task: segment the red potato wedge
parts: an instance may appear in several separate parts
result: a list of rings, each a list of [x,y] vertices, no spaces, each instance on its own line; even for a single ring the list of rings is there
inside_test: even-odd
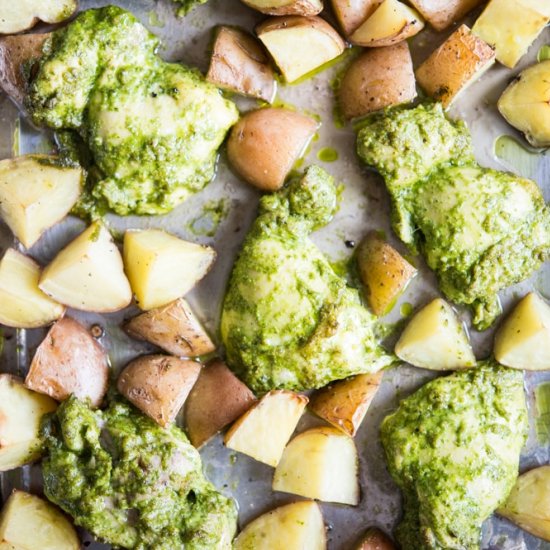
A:
[[[208,72],[205,78],[218,87],[248,96],[258,98],[271,103],[275,97],[276,87],[274,73],[269,60],[260,43],[253,36],[242,30],[234,27],[220,26],[217,30]]]
[[[363,374],[352,377],[346,380],[339,381],[317,391],[310,397],[309,408],[315,414],[351,437],[355,436],[366,415],[371,403],[379,388],[384,373],[379,372],[375,374]]]
[[[393,46],[369,49],[352,62],[342,80],[339,92],[339,101],[342,112],[347,119],[357,118],[387,107],[412,101],[417,96],[412,60],[407,42],[402,42]]]
[[[441,31],[458,21],[477,6],[483,3],[484,0],[410,0],[410,4],[417,9],[430,25],[433,26],[436,30]]]
[[[216,347],[204,329],[187,302],[182,298],[165,306],[144,312],[130,320],[124,327],[126,331],[131,337],[147,341],[161,348],[170,354],[181,357],[196,357],[214,352]]]
[[[200,373],[201,365],[197,362],[164,355],[151,355],[137,358],[128,364],[119,377],[117,385],[118,391],[128,399],[134,405],[160,425],[164,427],[173,422],[188,396]]]
[[[381,4],[382,0],[332,0],[332,7],[341,28],[346,36],[350,36],[375,10]]]
[[[313,119],[291,110],[279,108],[267,108],[250,112],[243,116],[239,122],[233,127],[227,143],[227,152],[229,161],[236,172],[245,180],[252,185],[266,191],[274,191],[282,187],[287,176],[313,136],[318,127],[318,123]]]
[[[185,406],[185,422],[188,434],[192,444],[198,448],[223,429],[238,418],[245,414],[256,401],[254,394],[246,385],[242,383],[222,361],[217,360],[212,362],[202,369],[199,377],[187,399]]]
[[[88,399],[93,407],[99,407],[108,388],[109,372],[109,361],[106,352],[82,325],[72,318],[65,317],[54,324],[43,341],[38,348],[31,363],[29,371],[25,380],[25,385],[31,390],[48,395],[58,401],[63,401],[72,394],[81,399]]]
[[[381,530],[375,527],[368,529],[361,541],[355,550],[397,550],[397,548],[391,539]]]
[[[18,0],[13,2],[6,1],[2,3],[0,14],[0,34],[12,34],[24,31],[30,29],[40,21],[47,23],[59,23],[68,18],[76,11],[79,3],[75,0]]]
[[[316,15],[323,10],[323,4],[322,0],[241,0],[244,4],[253,9],[267,15],[285,16],[292,15],[311,16]]]

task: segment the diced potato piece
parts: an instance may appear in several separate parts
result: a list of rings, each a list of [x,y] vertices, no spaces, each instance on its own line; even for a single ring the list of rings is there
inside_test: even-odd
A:
[[[377,316],[387,314],[410,281],[418,271],[408,262],[389,244],[375,232],[368,234],[358,247],[357,254],[357,259],[359,274],[364,287],[368,305]]]
[[[271,103],[274,99],[276,88],[274,73],[268,58],[263,49],[256,39],[243,30],[234,27],[220,26],[217,30],[208,72],[206,78],[216,86],[249,96],[258,98]]]
[[[185,241],[164,231],[155,229],[135,230],[126,231],[124,238],[124,267],[129,279],[139,307],[144,310],[163,306],[183,296],[201,279],[207,274],[214,262],[216,254],[212,248]]]
[[[160,425],[164,427],[173,422],[188,396],[200,373],[201,365],[194,361],[181,359],[165,355],[150,355],[137,358],[129,363],[121,373],[117,385],[118,391],[128,399],[134,405]]]
[[[101,222],[95,222],[64,248],[57,255],[43,271],[39,284],[40,289],[53,298],[70,307],[84,311],[103,312],[117,311],[129,305],[133,296],[129,283],[124,273],[121,255],[109,232]]]
[[[274,191],[282,187],[287,176],[309,143],[318,127],[318,123],[313,119],[297,112],[281,108],[265,108],[246,113],[233,128],[227,143],[228,160],[235,171],[247,182],[265,191]]]
[[[449,304],[440,298],[434,300],[422,309],[412,318],[399,339],[395,347],[395,353],[401,359],[415,366],[432,370],[444,370],[464,368],[475,366],[476,362],[468,337],[462,325]]]
[[[526,69],[510,84],[498,101],[498,108],[500,112],[509,123],[523,133],[528,141],[535,147],[550,147],[550,88],[548,84],[550,77],[550,60],[545,60]]]
[[[397,550],[396,546],[388,536],[384,532],[377,528],[374,527],[367,530],[359,545],[355,550]]]
[[[326,550],[326,539],[325,528],[320,508],[314,501],[301,501],[279,507],[257,518],[246,526],[234,541],[234,550],[296,550],[300,549],[315,550]]]
[[[346,36],[350,35],[373,13],[383,0],[332,0],[332,7],[340,26]]]
[[[354,505],[358,504],[360,497],[360,492],[358,478],[358,460],[356,448],[353,439],[332,427],[318,427],[306,431],[296,436],[287,446],[275,471],[272,488],[277,491],[281,491],[323,501]]]
[[[370,405],[379,388],[382,377],[382,372],[374,374],[360,374],[345,380],[339,381],[317,391],[310,397],[309,409],[317,415],[353,438],[364,419]]]
[[[18,0],[15,2],[3,2],[1,7],[0,28],[0,34],[14,34],[31,28],[39,21],[50,23],[58,23],[68,18],[76,11],[78,4],[77,0]]]
[[[308,397],[284,390],[276,390],[268,393],[231,426],[226,435],[224,441],[227,447],[250,456],[254,459],[274,467],[279,463],[285,447],[295,429],[308,401]]]
[[[170,354],[181,357],[196,357],[214,352],[216,347],[185,299],[181,298],[165,306],[147,311],[131,319],[125,326],[126,332],[132,337],[145,340],[161,348]]]
[[[315,15],[321,12],[323,8],[322,0],[242,0],[244,4],[264,14],[281,16],[292,15],[297,15],[308,16]]]
[[[420,85],[428,95],[441,102],[445,107],[449,107],[459,94],[489,69],[495,63],[495,51],[481,39],[473,35],[467,25],[462,25],[416,70],[416,77]]]
[[[47,325],[63,316],[65,307],[53,300],[41,291],[38,285],[40,274],[40,267],[30,258],[13,249],[8,249],[0,262],[0,323],[7,326],[19,328],[33,328]]]
[[[42,452],[42,443],[39,432],[42,416],[47,413],[52,412],[57,408],[56,402],[47,396],[30,390],[25,387],[22,380],[8,374],[0,374],[0,471],[7,471],[32,462],[40,457]]]
[[[510,493],[506,502],[496,511],[501,515],[509,519],[523,529],[536,536],[550,542],[550,466],[546,465],[529,471],[519,476],[514,487]]]
[[[443,30],[459,20],[474,8],[482,3],[485,0],[410,0],[410,2],[432,26],[439,31]]]
[[[256,402],[256,398],[250,389],[238,379],[222,361],[216,360],[202,369],[198,379],[187,398],[185,406],[185,422],[189,438],[195,447],[200,447],[220,431],[245,413]]]
[[[0,215],[15,235],[26,248],[30,248],[41,236],[49,228],[65,217],[76,202],[81,192],[84,176],[83,169],[58,166],[56,157],[44,155],[27,155],[11,159],[0,160]]]
[[[16,550],[79,550],[81,547],[79,539],[73,526],[62,512],[48,502],[34,495],[16,489],[11,495],[2,509],[0,520],[0,548],[12,548]]]
[[[424,21],[418,12],[398,0],[384,0],[372,15],[369,16],[366,21],[357,28],[350,38],[351,42],[357,45],[371,47],[378,47],[389,46],[396,44],[413,36],[420,32],[424,27]]]
[[[497,60],[509,68],[514,67],[550,20],[550,3],[546,0],[491,0],[473,27],[472,32],[476,35],[495,48]]]
[[[24,384],[30,389],[50,396],[58,401],[63,401],[72,394],[81,399],[89,399],[92,405],[96,407],[100,405],[107,390],[109,378],[109,361],[106,352],[82,325],[73,319],[66,317],[54,324],[43,341],[37,349],[32,361]]]
[[[284,76],[287,82],[291,83],[315,70],[342,54],[345,48],[345,43],[336,31],[325,21],[319,17],[308,17],[296,15],[284,17],[271,18],[259,25],[256,30],[258,36],[270,53]]]
[[[541,297],[534,293],[530,293],[520,301],[498,331],[495,338],[494,352],[496,360],[503,365],[521,370],[550,370],[550,307]]]

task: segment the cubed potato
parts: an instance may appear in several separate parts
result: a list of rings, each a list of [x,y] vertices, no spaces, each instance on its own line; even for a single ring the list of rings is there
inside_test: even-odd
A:
[[[331,0],[334,13],[342,30],[346,36],[350,36],[376,9],[380,5],[383,0]]]
[[[505,503],[496,512],[505,517],[526,531],[546,541],[550,541],[550,466],[546,465],[529,471],[519,476]]]
[[[0,262],[0,323],[7,326],[18,328],[35,328],[47,325],[63,316],[65,307],[52,299],[39,289],[38,285],[40,276],[40,266],[30,258],[13,249],[8,249]]]
[[[293,549],[326,550],[326,539],[325,528],[320,508],[314,501],[302,501],[281,506],[255,519],[247,525],[234,541],[234,550],[289,550]]]
[[[42,273],[39,284],[41,290],[59,302],[75,309],[97,312],[110,312],[122,309],[130,304],[132,297],[130,285],[124,273],[121,255],[109,232],[101,222],[95,222],[59,252]]]
[[[287,176],[308,145],[318,127],[318,123],[313,119],[297,112],[281,108],[264,108],[247,113],[232,129],[227,144],[228,160],[235,171],[245,180],[252,185],[266,191],[274,191],[282,187]]]
[[[396,546],[388,536],[378,528],[374,527],[368,529],[355,550],[397,550]]]
[[[47,23],[58,23],[70,17],[76,10],[78,6],[77,0],[18,0],[15,2],[3,2],[1,7],[0,28],[0,34],[14,34],[31,28],[40,21]]]
[[[350,37],[350,41],[357,45],[369,47],[379,47],[390,46],[403,41],[419,33],[424,27],[424,21],[418,12],[398,0],[384,0],[378,7],[354,32]]]
[[[550,60],[546,60],[529,67],[521,72],[517,78],[508,86],[498,101],[498,108],[500,112],[509,123],[523,133],[530,144],[536,147],[550,147],[550,88],[548,84],[550,77]]]
[[[253,36],[238,28],[226,26],[221,26],[217,30],[208,72],[206,78],[218,87],[248,96],[258,98],[271,103],[275,97],[276,87],[274,73],[269,60],[261,45]]]
[[[550,3],[546,0],[491,0],[475,24],[472,30],[473,34],[481,38],[495,49],[497,61],[512,69],[526,53],[529,47],[535,40],[550,20]]]
[[[118,391],[128,399],[134,405],[160,425],[164,427],[173,422],[188,396],[200,373],[201,367],[200,363],[165,355],[150,355],[140,357],[130,362],[120,374],[117,385]]]
[[[36,243],[43,233],[66,216],[79,198],[84,181],[84,173],[82,169],[60,165],[57,157],[45,155],[28,155],[0,161],[0,216],[25,247],[29,248]]]
[[[216,253],[212,248],[185,241],[164,231],[155,229],[126,231],[124,238],[124,267],[129,279],[137,304],[141,309],[146,310],[163,306],[181,297],[191,290],[196,283],[206,275],[212,266],[216,257]]]
[[[270,53],[288,83],[292,83],[324,65],[344,52],[345,44],[341,37],[325,20],[315,16],[309,17],[295,15],[291,16],[271,18],[259,25],[256,30],[258,36]]]
[[[281,16],[294,15],[311,16],[320,13],[323,9],[323,4],[322,0],[242,0],[244,4],[264,14]]]
[[[407,42],[402,42],[393,46],[369,49],[363,53],[351,63],[342,80],[339,91],[339,103],[343,114],[348,120],[360,117],[387,107],[412,101],[417,96],[412,60]]]
[[[214,352],[216,347],[185,299],[181,298],[165,306],[147,311],[131,319],[124,327],[127,333],[134,338],[145,340],[159,347],[170,354],[181,357],[196,357]]]
[[[62,401],[73,395],[81,399],[89,399],[90,403],[96,407],[100,405],[107,390],[109,378],[109,360],[107,354],[101,346],[82,325],[73,319],[66,317],[55,323],[37,349],[31,363],[30,368],[25,380],[25,385],[31,390],[48,395],[58,401]]]
[[[550,307],[541,297],[534,293],[530,293],[520,301],[499,329],[495,337],[494,354],[497,361],[503,365],[521,370],[550,370]]]
[[[334,427],[319,427],[311,429],[299,434],[286,446],[281,459],[275,470],[272,488],[276,491],[281,491],[323,501],[352,505],[358,505],[360,497],[360,491],[358,477],[358,459],[357,452],[353,439]]]
[[[477,364],[467,335],[464,328],[450,305],[440,298],[434,300],[414,315],[403,332],[395,347],[395,353],[400,359],[415,366],[432,370],[445,370],[472,367]]]
[[[251,390],[235,376],[227,366],[221,360],[215,360],[202,369],[198,379],[187,398],[185,406],[185,418],[186,430],[193,445],[198,448],[236,419],[245,414],[257,400]]]
[[[8,374],[0,374],[0,471],[6,471],[14,469],[37,460],[42,455],[42,442],[39,432],[42,416],[47,413],[52,412],[57,408],[56,402],[48,396],[32,391],[25,387],[22,380]]]
[[[335,382],[315,392],[310,398],[309,409],[318,416],[339,429],[351,437],[354,437],[364,419],[370,405],[379,388],[383,374],[381,372],[374,374],[365,374],[357,375],[346,380]]]
[[[233,424],[226,434],[224,441],[227,447],[252,457],[256,460],[274,467],[279,463],[285,447],[295,429],[300,418],[308,402],[308,397],[284,390],[276,390],[268,393]]]
[[[411,5],[416,8],[429,24],[433,26],[436,30],[441,31],[455,23],[480,4],[485,0],[410,0]]]
[[[465,25],[461,25],[440,47],[436,49],[416,71],[416,77],[419,84],[429,96],[441,102],[446,108],[472,83],[481,77],[495,63],[495,52],[486,42],[471,33],[470,29]]]
[[[389,312],[410,281],[418,271],[406,260],[393,247],[377,234],[373,232],[368,234],[357,249],[357,262],[360,278],[364,286],[367,303],[375,315],[382,316]]]
[[[64,514],[50,503],[34,495],[16,489],[10,496],[3,508],[0,517],[0,548],[6,545],[5,549],[24,550],[79,550],[81,546],[78,536],[73,526]]]

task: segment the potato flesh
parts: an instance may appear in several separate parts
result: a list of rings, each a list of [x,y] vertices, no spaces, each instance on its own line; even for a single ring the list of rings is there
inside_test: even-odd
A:
[[[357,452],[353,440],[336,428],[328,427],[311,429],[296,436],[287,446],[275,471],[272,488],[276,491],[281,491],[323,501],[352,505],[358,505],[360,493],[358,479],[358,461]]]
[[[288,550],[293,549],[326,550],[326,541],[325,528],[322,515],[319,507],[316,503],[309,501],[302,501],[279,507],[255,519],[247,525],[234,541],[234,550]]]
[[[350,35],[373,13],[383,0],[332,0],[332,7],[341,28],[346,36]]]
[[[77,7],[77,0],[19,0],[16,2],[4,2],[2,5],[2,13],[0,19],[0,34],[13,34],[31,28],[38,20],[50,23],[56,23],[64,20],[74,13]]]
[[[163,306],[183,296],[201,279],[205,276],[214,262],[216,254],[212,248],[185,241],[163,231],[152,229],[126,231],[124,238],[124,266],[138,305],[141,309],[146,310]]]
[[[46,501],[38,497],[22,491],[14,491],[2,509],[0,520],[0,549],[4,543],[5,548],[14,548],[18,550],[32,550],[40,548],[40,550],[79,550],[80,542],[74,528],[65,516],[56,508]]]
[[[274,467],[279,463],[285,447],[302,415],[308,401],[307,397],[285,390],[270,391],[254,406],[239,419],[235,423],[226,434],[224,442],[227,447],[252,457],[256,460]]]
[[[41,440],[39,436],[39,429],[41,421],[43,415],[56,410],[57,404],[50,397],[31,391],[24,386],[22,380],[7,374],[0,374],[0,471],[6,471],[16,468],[33,461],[41,455]]]
[[[33,328],[47,325],[61,317],[65,311],[65,307],[53,300],[39,289],[40,267],[33,260],[13,249],[8,249],[0,262],[0,323],[7,326],[18,328]]]
[[[422,309],[412,318],[395,346],[395,353],[400,359],[418,367],[434,370],[448,370],[475,366],[476,361],[466,333],[450,305],[440,298],[434,300]]]

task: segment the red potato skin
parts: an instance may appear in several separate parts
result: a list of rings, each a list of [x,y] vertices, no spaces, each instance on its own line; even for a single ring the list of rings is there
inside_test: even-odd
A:
[[[109,362],[107,354],[101,346],[80,323],[70,317],[65,317],[55,323],[52,327],[34,355],[25,383],[29,389],[46,394],[59,401],[63,401],[72,394],[81,399],[89,399],[91,404],[96,407],[100,405],[108,388],[109,370]]]

